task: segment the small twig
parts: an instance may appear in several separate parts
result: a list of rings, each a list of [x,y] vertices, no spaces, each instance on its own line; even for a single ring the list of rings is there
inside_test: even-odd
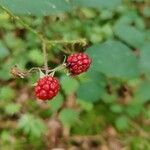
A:
[[[54,72],[62,70],[66,68],[66,64],[64,63],[55,68],[50,70],[48,70],[48,73]]]
[[[47,76],[48,74],[48,70],[49,72],[48,65],[48,60],[47,55],[46,44],[43,40],[42,44],[42,48],[44,57],[44,66],[46,73]]]
[[[82,38],[84,39],[70,40],[63,40],[65,39],[59,40],[48,40],[45,42],[49,45],[63,44],[73,44],[71,45],[78,43],[84,46],[85,46],[87,42],[86,39]]]

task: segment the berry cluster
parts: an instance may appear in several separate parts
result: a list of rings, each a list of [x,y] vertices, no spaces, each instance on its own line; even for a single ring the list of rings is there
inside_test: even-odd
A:
[[[56,96],[60,88],[60,86],[58,80],[56,78],[49,75],[47,75],[37,81],[37,85],[35,87],[35,93],[36,97],[42,100],[49,100]],[[73,54],[68,57],[66,63],[66,65],[71,75],[75,76],[87,71],[90,66],[91,62],[92,62],[88,55],[84,53],[76,53],[78,54]]]

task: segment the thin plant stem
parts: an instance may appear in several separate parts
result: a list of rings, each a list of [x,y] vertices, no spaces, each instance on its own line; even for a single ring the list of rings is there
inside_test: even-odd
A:
[[[48,74],[48,69],[49,71],[48,66],[48,60],[46,46],[46,44],[43,40],[42,44],[42,48],[44,57],[44,67],[46,74],[47,76]]]
[[[54,72],[62,70],[66,68],[66,64],[64,63],[55,68],[48,71],[48,73]]]
[[[14,15],[12,12],[5,7],[1,5],[0,4],[0,8],[6,12],[11,18],[17,21],[22,25],[25,26],[23,27],[29,30],[29,31],[35,34],[38,38],[42,40],[43,38],[42,34],[41,36],[40,34],[41,33],[39,33],[35,30],[33,29],[25,22],[19,17]]]
[[[84,44],[85,46],[87,42],[86,39],[83,38],[75,40],[62,40],[64,39],[58,40],[49,40],[43,35],[35,30],[31,27],[30,26],[29,24],[24,21],[19,17],[15,15],[9,10],[5,7],[1,5],[0,4],[0,8],[6,12],[10,17],[17,21],[28,30],[37,36],[40,40],[45,42],[46,44],[46,45],[50,46],[50,47],[55,45],[58,44],[73,44],[71,45],[78,43],[84,46]]]

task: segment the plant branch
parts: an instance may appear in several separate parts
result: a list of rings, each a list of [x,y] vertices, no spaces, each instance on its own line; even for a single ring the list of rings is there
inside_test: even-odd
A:
[[[48,61],[47,54],[46,45],[45,41],[42,41],[42,47],[44,58],[44,68],[46,72],[46,75],[48,75],[48,69],[49,71],[48,66]]]
[[[62,40],[64,39],[58,40],[49,40],[40,33],[35,30],[31,27],[24,21],[19,17],[14,15],[12,12],[5,7],[1,5],[0,4],[0,8],[6,12],[10,17],[16,20],[25,28],[37,36],[42,42],[44,41],[46,45],[52,46],[58,44],[73,44],[78,43],[84,46],[84,44],[85,46],[87,42],[86,39],[82,38],[83,39],[71,40]]]
[[[30,27],[27,23],[23,21],[20,17],[16,16],[10,11],[5,7],[1,5],[0,4],[0,8],[6,12],[10,17],[17,21],[27,29],[31,32],[35,34],[35,35],[39,37],[40,40],[44,39],[43,38],[42,34],[41,36],[40,34],[41,33],[39,33],[35,30]]]

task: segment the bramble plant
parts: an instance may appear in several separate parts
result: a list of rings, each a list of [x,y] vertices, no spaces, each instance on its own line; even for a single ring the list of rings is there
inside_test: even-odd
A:
[[[147,0],[23,0],[0,0],[0,149],[5,150],[24,150],[28,149],[39,150],[52,150],[56,148],[68,149],[99,150],[107,149],[114,150],[128,149],[135,150],[149,150],[150,104],[150,31],[149,18],[150,20],[150,2]]]
[[[84,45],[86,44],[86,40],[84,39],[73,40],[69,41],[61,40],[49,40],[45,38],[42,34],[40,34],[35,30],[31,28],[28,24],[21,20],[22,19],[17,16],[14,16],[12,12],[11,12],[6,8],[2,6],[0,7],[11,17],[15,19],[20,22],[23,26],[33,33],[40,39],[42,43],[42,47],[44,59],[44,67],[41,71],[41,68],[31,68],[28,72],[27,70],[25,74],[24,72],[18,70],[18,69],[16,66],[11,69],[11,72],[14,76],[23,78],[31,73],[31,71],[36,70],[42,73],[41,79],[37,81],[37,84],[35,88],[35,94],[37,97],[38,98],[42,100],[49,100],[56,96],[59,90],[59,81],[58,81],[54,78],[53,77],[56,71],[63,69],[64,69],[65,65],[69,70],[69,72],[73,75],[77,75],[87,71],[90,66],[91,62],[91,60],[88,56],[87,54],[82,53],[78,53],[68,56],[66,64],[64,60],[63,64],[51,70],[50,71],[48,66],[47,49],[46,51],[47,47],[48,44],[50,48],[51,47],[56,44],[71,44],[73,45],[77,43]],[[42,71],[43,69],[45,72],[44,74]]]

